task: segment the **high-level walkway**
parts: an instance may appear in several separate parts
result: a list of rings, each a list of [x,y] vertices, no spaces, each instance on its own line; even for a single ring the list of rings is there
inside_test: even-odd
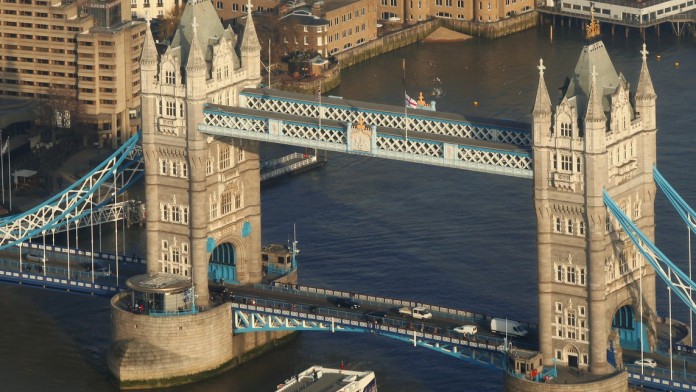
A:
[[[307,98],[311,96],[274,90],[246,89],[240,95],[240,107],[207,105],[204,112],[205,124],[199,124],[199,130],[210,135],[225,136],[355,154],[527,178],[532,176],[532,160],[529,150],[531,141],[528,124],[511,121],[468,117],[455,114],[418,110],[405,110],[401,107],[328,97],[319,102]]]

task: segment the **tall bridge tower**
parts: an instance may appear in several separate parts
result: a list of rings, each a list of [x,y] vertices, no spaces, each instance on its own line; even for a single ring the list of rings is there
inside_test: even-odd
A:
[[[149,29],[141,58],[142,76],[143,148],[146,162],[147,222],[147,273],[167,273],[192,277],[199,306],[208,305],[208,279],[212,278],[243,283],[259,282],[262,278],[259,159],[257,142],[226,138],[215,139],[198,132],[198,124],[204,123],[203,108],[208,103],[236,106],[240,89],[260,83],[260,46],[252,19],[249,13],[241,42],[232,29],[223,27],[210,1],[204,0],[189,0],[171,44],[160,56]]]
[[[545,83],[543,60],[539,66],[539,82],[533,113],[534,192],[537,217],[540,345],[545,366],[563,365],[585,369],[594,374],[607,374],[613,371],[610,365],[619,342],[623,348],[651,350],[655,344],[655,275],[617,223],[613,222],[603,202],[605,189],[645,234],[654,239],[654,209],[655,187],[652,170],[656,162],[656,96],[647,66],[645,45],[642,51],[642,66],[636,92],[632,94],[623,75],[617,74],[602,42],[597,39],[598,26],[593,20],[588,29],[589,43],[583,48],[574,72],[567,80],[559,104],[552,105]]]

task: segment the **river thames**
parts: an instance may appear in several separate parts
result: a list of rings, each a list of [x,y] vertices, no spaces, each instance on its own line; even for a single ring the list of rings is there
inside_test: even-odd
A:
[[[327,167],[279,183],[262,192],[264,242],[286,242],[296,224],[299,244],[299,281],[303,284],[432,303],[531,322],[537,322],[535,219],[531,180],[330,153]],[[544,59],[546,84],[554,104],[566,76],[572,74],[584,43],[581,31],[557,28],[551,43],[547,26],[493,41],[473,39],[457,43],[421,43],[404,48],[344,70],[340,87],[328,93],[350,99],[401,105],[405,89],[414,98],[422,91],[427,100],[435,99],[440,111],[529,122],[539,77],[537,67],[540,58]],[[105,359],[110,337],[110,315],[107,299],[51,292],[0,284],[0,369],[1,391],[117,391],[110,380]],[[315,364],[336,367],[343,361],[349,369],[375,370],[380,392],[501,391],[503,374],[405,343],[366,334],[306,333],[275,351],[208,381],[167,390],[244,392],[271,391],[293,373]],[[659,38],[653,32],[647,33],[648,63],[657,95],[658,137],[658,168],[688,203],[696,204],[696,150],[694,97],[696,89],[696,49],[692,39],[677,40],[666,29]],[[687,269],[687,230],[661,194],[656,201],[656,243],[673,261]],[[641,64],[641,41],[636,33],[626,40],[623,33],[603,39],[617,72],[622,72],[631,85],[636,86]],[[667,290],[658,282],[658,314],[667,315]],[[684,305],[674,305],[674,316],[688,322],[688,313]],[[284,150],[276,146],[263,146],[264,158]],[[128,243],[129,253],[145,246],[141,243]],[[401,69],[404,58],[407,64],[405,83]]]

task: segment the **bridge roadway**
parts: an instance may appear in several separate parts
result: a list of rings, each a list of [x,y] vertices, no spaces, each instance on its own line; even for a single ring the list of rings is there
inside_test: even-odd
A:
[[[430,333],[446,337],[465,338],[452,329],[462,325],[477,325],[478,333],[469,340],[499,347],[504,344],[504,337],[490,332],[490,316],[462,310],[451,309],[409,301],[356,294],[351,295],[360,305],[360,309],[349,309],[336,306],[336,298],[349,298],[351,294],[303,286],[264,285],[225,285],[231,295],[228,299],[238,303],[249,304],[345,319]],[[536,324],[524,323],[531,330],[526,338],[508,336],[515,347],[538,351]],[[433,314],[433,318],[428,320],[420,320],[400,315],[397,310],[403,306],[413,307],[418,305],[425,306]],[[224,300],[223,296],[216,292],[216,287],[211,285],[211,298],[218,303]],[[370,315],[376,312],[384,315]]]

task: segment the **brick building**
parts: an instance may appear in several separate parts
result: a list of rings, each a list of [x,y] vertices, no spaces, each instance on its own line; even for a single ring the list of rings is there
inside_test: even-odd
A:
[[[137,131],[139,126],[140,82],[139,58],[146,28],[145,22],[130,21],[128,0],[102,1],[87,1],[51,3],[44,0],[10,0],[1,0],[0,8],[0,96],[18,97],[34,100],[56,99],[62,97],[75,100],[76,106],[58,115],[52,120],[65,126],[78,110],[81,121],[91,125],[93,139],[98,138],[100,144],[106,143],[114,147]]]

